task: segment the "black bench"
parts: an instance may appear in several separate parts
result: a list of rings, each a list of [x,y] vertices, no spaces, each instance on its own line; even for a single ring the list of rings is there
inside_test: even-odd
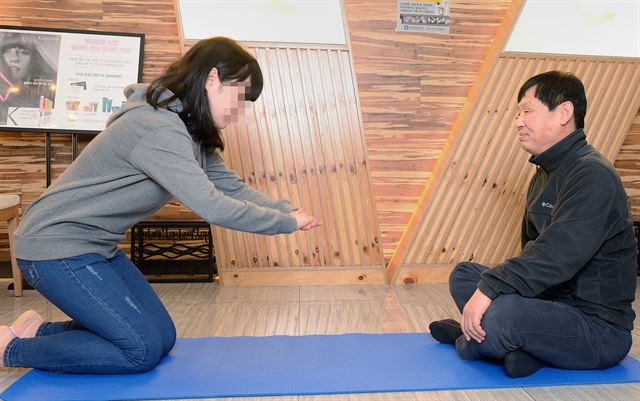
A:
[[[137,266],[150,282],[212,282],[217,271],[210,225],[204,221],[147,220],[139,223],[131,228],[131,260]]]

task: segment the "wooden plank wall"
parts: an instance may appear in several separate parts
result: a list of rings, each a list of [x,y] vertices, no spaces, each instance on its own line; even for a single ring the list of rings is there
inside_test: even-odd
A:
[[[529,155],[520,149],[513,127],[518,89],[526,79],[541,72],[555,69],[574,72],[584,82],[589,103],[585,127],[589,141],[611,160],[615,159],[640,105],[640,61],[632,59],[608,58],[562,57],[538,55],[501,55],[487,77],[479,98],[467,117],[463,128],[429,197],[424,199],[414,217],[418,222],[415,231],[406,233],[406,253],[393,255],[401,260],[400,269],[394,271],[398,281],[431,281],[445,279],[449,268],[459,261],[471,260],[490,265],[501,261],[517,253],[519,249],[519,229],[528,181],[534,170],[527,160]]]
[[[309,284],[350,283],[384,283],[384,269],[374,205],[369,180],[368,164],[349,52],[347,48],[299,48],[260,45],[250,48],[262,66],[265,83],[263,92],[247,119],[225,130],[227,145],[224,155],[225,160],[245,181],[275,198],[285,198],[323,220],[323,226],[310,232],[299,232],[289,236],[259,236],[214,227],[218,267],[224,285],[305,283]]]
[[[415,208],[424,187],[430,183],[436,162],[442,153],[453,125],[468,94],[495,35],[512,2],[511,0],[478,0],[450,1],[452,23],[449,35],[396,32],[397,0],[344,0],[344,4],[349,30],[372,172],[372,181],[379,219],[385,258],[390,258]]]
[[[626,190],[629,197],[631,212],[635,221],[640,221],[640,111],[639,109],[631,126],[614,164],[620,175]],[[640,92],[640,87],[635,88],[636,93]]]

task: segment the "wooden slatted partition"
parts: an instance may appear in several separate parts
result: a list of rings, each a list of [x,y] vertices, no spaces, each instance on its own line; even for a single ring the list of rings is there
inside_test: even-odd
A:
[[[379,245],[375,206],[370,185],[366,146],[363,135],[349,53],[347,49],[279,46],[249,46],[262,67],[265,83],[263,93],[245,120],[224,130],[227,146],[223,157],[228,165],[239,173],[247,183],[276,198],[286,198],[324,221],[323,227],[307,232],[298,232],[290,236],[267,237],[214,228],[218,267],[224,285],[325,284],[381,284],[385,282],[382,251]]]
[[[503,20],[511,18],[511,10],[523,0],[478,0],[450,1],[451,28],[449,34],[438,34],[407,32],[396,32],[397,0],[343,0],[348,24],[362,110],[365,135],[368,147],[373,189],[376,203],[384,252],[387,260],[391,257],[416,207],[423,189],[431,182],[436,162],[441,158],[454,123],[470,93],[472,86]]]
[[[535,74],[554,69],[573,72],[584,82],[589,104],[585,125],[588,141],[611,160],[615,160],[640,106],[640,61],[633,59],[504,54],[496,62],[484,81],[481,93],[468,115],[429,197],[423,199],[414,218],[417,222],[415,231],[405,233],[406,251],[391,258],[401,258],[401,268],[394,271],[396,281],[436,281],[446,278],[450,267],[459,261],[472,260],[489,265],[502,261],[519,251],[519,226],[522,216],[526,187],[534,169],[527,161],[529,155],[520,149],[513,126],[517,100],[517,92],[524,81]]]
[[[632,215],[635,221],[640,221],[640,111],[639,109],[631,126],[616,160],[615,165],[620,175],[629,198]],[[640,87],[635,89],[640,92]]]
[[[391,282],[397,279],[399,273],[402,267],[406,270],[405,261],[407,254],[415,244],[415,234],[423,224],[425,206],[429,201],[440,184],[443,175],[447,171],[450,155],[455,149],[467,118],[481,97],[485,79],[489,74],[493,67],[507,38],[508,33],[511,29],[524,3],[523,0],[512,0],[507,10],[488,50],[458,116],[448,136],[446,144],[441,155],[433,168],[432,173],[437,181],[431,181],[424,188],[414,212],[395,249],[387,267],[387,273]],[[446,278],[448,272],[444,270],[431,269],[427,271],[421,271],[424,280],[431,281],[440,281]],[[416,280],[410,276],[405,281],[410,282]]]

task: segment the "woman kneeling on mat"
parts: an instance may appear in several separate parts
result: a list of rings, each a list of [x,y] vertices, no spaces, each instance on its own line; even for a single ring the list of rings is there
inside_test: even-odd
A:
[[[175,344],[176,331],[170,315],[138,269],[117,246],[131,226],[153,214],[173,197],[211,224],[241,231],[271,235],[311,229],[322,223],[285,200],[273,200],[244,184],[234,172],[226,168],[219,155],[224,145],[219,131],[243,112],[246,101],[255,101],[261,93],[263,82],[261,70],[255,58],[232,39],[217,37],[200,41],[149,85],[135,84],[125,88],[126,106],[110,117],[106,127],[43,195],[27,208],[15,236],[15,253],[25,280],[73,320],[47,323],[33,310],[25,312],[10,326],[0,326],[0,367],[27,367],[71,373],[118,374],[143,372],[154,368]]]

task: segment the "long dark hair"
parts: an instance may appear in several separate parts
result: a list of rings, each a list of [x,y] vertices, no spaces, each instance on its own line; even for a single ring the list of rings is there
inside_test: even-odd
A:
[[[169,66],[164,74],[153,81],[147,90],[146,97],[147,102],[155,108],[167,106],[178,98],[182,103],[182,109],[178,113],[194,140],[201,142],[207,148],[215,148],[224,149],[224,144],[219,131],[214,124],[205,89],[205,85],[210,72],[214,66],[217,70],[220,82],[243,81],[250,77],[251,82],[244,99],[254,102],[259,97],[263,86],[263,78],[261,70],[256,59],[235,41],[225,37],[214,37],[199,41],[181,58]],[[175,95],[161,101],[160,96],[167,88]]]

